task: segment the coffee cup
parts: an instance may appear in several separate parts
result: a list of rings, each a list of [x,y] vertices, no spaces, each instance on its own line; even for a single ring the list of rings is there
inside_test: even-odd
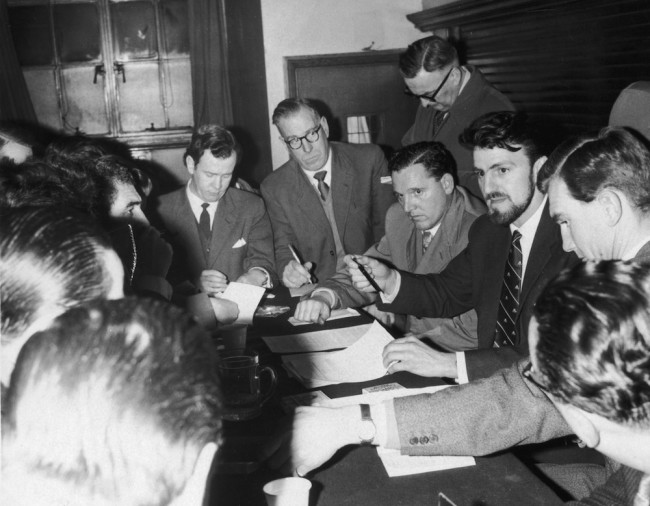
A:
[[[269,366],[260,366],[258,354],[254,350],[242,349],[224,350],[221,354],[221,359],[218,367],[224,398],[224,420],[247,420],[257,417],[261,412],[261,407],[271,396],[275,390],[277,383],[277,377],[275,371]],[[260,378],[263,374],[267,374],[270,379],[265,393],[263,393]]]
[[[263,488],[268,506],[308,506],[309,502],[309,491],[311,487],[310,481],[301,477],[290,477],[276,480],[269,482]]]

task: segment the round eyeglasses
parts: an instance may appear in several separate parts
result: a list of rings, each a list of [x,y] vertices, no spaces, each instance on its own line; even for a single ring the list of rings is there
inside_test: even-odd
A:
[[[405,87],[404,92],[407,95],[419,99],[423,99],[436,104],[437,101],[435,97],[439,94],[441,90],[447,81],[451,73],[455,67],[452,67],[448,72],[438,87],[431,93],[423,94],[419,95],[415,94],[407,87]]]
[[[319,126],[311,130],[301,137],[292,137],[288,139],[283,139],[286,144],[292,149],[295,150],[300,149],[303,145],[303,140],[306,140],[310,143],[314,143],[319,140],[319,132],[323,126],[319,124]]]

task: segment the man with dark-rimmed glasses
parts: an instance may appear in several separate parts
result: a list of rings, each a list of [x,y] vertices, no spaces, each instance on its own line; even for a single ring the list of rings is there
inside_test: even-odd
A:
[[[277,271],[286,286],[296,288],[316,280],[326,280],[344,265],[343,258],[347,253],[362,253],[384,235],[384,217],[393,200],[391,179],[388,173],[386,160],[380,148],[371,144],[346,144],[328,141],[329,127],[326,118],[321,116],[311,103],[303,99],[289,98],[279,103],[273,114],[273,120],[291,159],[269,175],[260,186],[266,204],[273,230]]]
[[[478,69],[470,65],[460,65],[456,49],[448,42],[435,35],[413,42],[400,57],[399,67],[406,86],[404,92],[420,101],[416,114],[415,122],[402,138],[402,145],[406,146],[418,142],[435,140],[443,143],[452,154],[456,161],[459,182],[477,196],[481,196],[476,180],[472,176],[473,167],[471,150],[459,143],[459,135],[471,122],[485,113],[499,111],[514,111],[511,101],[489,84]]]

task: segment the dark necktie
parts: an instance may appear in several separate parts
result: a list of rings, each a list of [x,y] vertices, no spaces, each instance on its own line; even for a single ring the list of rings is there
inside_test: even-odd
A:
[[[433,119],[433,135],[436,136],[441,127],[445,119],[446,113],[441,111],[437,111]]]
[[[519,309],[519,301],[521,288],[522,268],[523,257],[520,244],[521,234],[518,230],[512,234],[512,240],[504,273],[503,282],[498,313],[497,324],[495,334],[494,347],[511,346],[516,343],[516,327],[515,323]]]
[[[429,246],[431,242],[433,237],[430,231],[428,230],[423,232],[422,249],[422,253],[424,254]]]
[[[329,194],[329,187],[324,180],[327,174],[328,173],[324,170],[315,173],[313,177],[318,181],[318,189],[321,197],[323,201],[326,201]]]
[[[203,209],[200,215],[199,226],[201,233],[206,240],[209,240],[211,235],[210,218],[209,214],[207,210],[210,204],[208,203],[203,203],[202,206]]]

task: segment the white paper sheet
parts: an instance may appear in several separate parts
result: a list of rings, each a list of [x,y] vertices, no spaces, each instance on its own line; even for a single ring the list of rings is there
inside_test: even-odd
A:
[[[331,311],[330,316],[327,321],[331,321],[344,318],[350,317],[359,316],[360,313],[356,310],[352,308],[345,308],[341,309],[338,309]],[[288,320],[292,325],[297,326],[311,324],[312,322],[301,321],[297,320],[292,316]]]
[[[323,330],[310,332],[300,332],[295,334],[275,336],[263,336],[262,338],[270,350],[275,353],[300,353],[322,351],[348,347],[355,343],[371,326],[371,324],[364,324],[362,325],[338,329]]]
[[[415,456],[401,455],[401,451],[377,447],[377,451],[389,477],[401,476],[471,466],[475,465],[475,458],[465,456]],[[375,404],[393,398],[436,392],[448,386],[434,386],[416,389],[397,389],[378,391],[366,394],[319,401],[319,405],[327,407],[340,407],[363,403],[368,404]]]
[[[230,282],[225,291],[221,294],[221,298],[233,301],[239,306],[239,315],[237,319],[234,323],[252,324],[254,313],[262,298],[265,292],[265,288],[249,284],[234,282]]]
[[[382,360],[382,352],[386,344],[392,341],[392,337],[378,322],[374,322],[363,336],[346,349],[339,351],[284,356],[282,359],[289,372],[295,375],[304,384],[310,388],[318,387],[330,384],[367,381],[384,376],[386,372]]]

